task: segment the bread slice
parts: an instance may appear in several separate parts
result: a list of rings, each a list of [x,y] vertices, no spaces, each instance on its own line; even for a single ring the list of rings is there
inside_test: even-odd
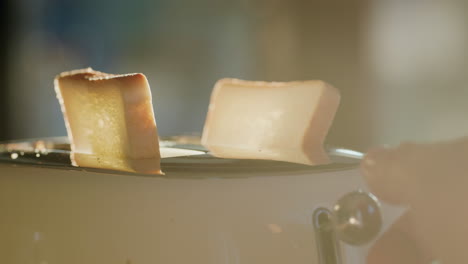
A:
[[[154,116],[150,89],[146,77],[140,73],[118,75],[103,73],[87,68],[62,73],[55,78],[55,89],[64,117],[68,135],[71,143],[71,159],[74,166],[101,168],[143,173],[157,174],[161,173],[160,166],[160,156],[158,134]]]
[[[312,165],[325,164],[330,162],[329,157],[323,147],[324,140],[332,123],[340,101],[340,95],[337,89],[322,81],[268,82],[246,81],[235,79],[223,79],[217,82],[213,90],[202,137],[202,144],[215,156],[225,158],[277,160]]]

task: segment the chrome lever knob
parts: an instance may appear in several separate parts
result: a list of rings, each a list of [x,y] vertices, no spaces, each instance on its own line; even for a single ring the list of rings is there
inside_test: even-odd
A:
[[[350,245],[359,246],[367,243],[376,238],[382,227],[382,218],[380,210],[380,205],[377,199],[373,194],[360,190],[358,190],[347,194],[340,198],[331,210],[333,225],[338,239]]]
[[[376,238],[380,231],[382,226],[382,218],[380,210],[380,205],[376,197],[370,193],[359,190],[347,194],[340,198],[330,211],[323,207],[318,208],[314,211],[313,218],[313,224],[315,233],[318,256],[318,260],[320,264],[342,264],[340,240],[348,245],[359,246],[365,244]]]

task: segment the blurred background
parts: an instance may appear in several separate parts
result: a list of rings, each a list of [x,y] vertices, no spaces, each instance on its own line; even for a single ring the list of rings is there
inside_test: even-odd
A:
[[[154,108],[159,131],[162,136],[192,133],[201,133],[212,87],[219,78],[230,77],[252,80],[280,81],[322,79],[336,86],[342,93],[342,102],[327,140],[331,144],[364,151],[372,145],[405,141],[435,141],[468,135],[468,1],[407,1],[363,0],[359,1],[325,0],[244,0],[233,1],[199,0],[194,1],[144,0],[123,1],[119,0],[25,0],[5,1],[1,1],[0,91],[0,140],[67,135],[53,87],[53,76],[63,71],[91,66],[96,70],[113,73],[142,72],[148,77],[153,94]]]

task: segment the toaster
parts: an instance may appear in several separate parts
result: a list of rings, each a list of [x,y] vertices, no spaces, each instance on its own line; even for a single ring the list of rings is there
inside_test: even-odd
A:
[[[381,203],[367,190],[358,168],[362,153],[344,148],[326,147],[332,162],[326,165],[312,166],[275,161],[224,159],[214,157],[195,141],[181,136],[161,141],[161,166],[166,175],[148,175],[92,168],[72,167],[70,160],[70,145],[66,138],[48,138],[6,142],[0,145],[0,258],[2,263],[17,264],[27,263],[48,264],[62,263],[73,264],[152,264],[156,263],[175,264],[197,263],[204,264],[245,264],[249,263],[262,264],[296,263],[319,264],[365,263],[368,248],[385,227],[395,216],[384,215]]]

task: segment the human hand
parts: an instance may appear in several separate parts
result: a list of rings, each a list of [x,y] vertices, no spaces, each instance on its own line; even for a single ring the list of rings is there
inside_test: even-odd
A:
[[[361,164],[363,174],[372,192],[384,202],[391,204],[408,206],[408,211],[390,227],[375,244],[371,249],[367,259],[367,264],[406,264],[431,263],[435,258],[445,264],[451,264],[468,263],[468,207],[468,137],[461,139],[433,144],[403,144],[394,149],[384,148],[375,148],[367,153]]]

